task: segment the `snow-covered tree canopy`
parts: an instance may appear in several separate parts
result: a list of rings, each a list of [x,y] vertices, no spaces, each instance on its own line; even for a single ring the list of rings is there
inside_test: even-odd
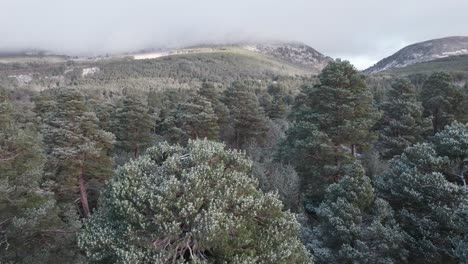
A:
[[[187,261],[194,263],[310,263],[312,260],[297,237],[299,225],[293,214],[283,211],[283,206],[275,194],[265,194],[257,190],[257,182],[250,175],[251,163],[242,152],[226,149],[222,143],[216,143],[205,140],[197,140],[188,142],[187,147],[173,146],[163,143],[147,150],[147,154],[128,163],[119,169],[102,196],[99,208],[86,223],[79,237],[79,245],[86,253],[91,261],[110,263],[183,263]]]

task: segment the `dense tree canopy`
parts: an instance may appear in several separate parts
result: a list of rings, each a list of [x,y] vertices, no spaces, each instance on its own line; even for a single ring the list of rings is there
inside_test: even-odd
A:
[[[201,87],[197,92],[198,95],[202,97],[207,99],[211,104],[216,115],[218,125],[219,129],[219,138],[224,141],[225,138],[225,134],[228,133],[229,123],[229,110],[225,104],[221,100],[222,96],[220,90],[220,88],[209,82],[204,82]]]
[[[407,260],[408,251],[405,247],[406,234],[400,229],[393,216],[393,211],[386,201],[376,197],[370,179],[364,175],[364,169],[358,164],[346,165],[346,175],[338,183],[330,185],[324,200],[320,205],[318,211],[320,223],[314,230],[313,241],[310,246],[312,251],[316,257],[318,263],[403,263]]]
[[[391,159],[393,156],[401,154],[405,148],[414,144],[421,140],[431,127],[430,120],[423,118],[423,109],[421,103],[417,101],[417,96],[415,88],[408,80],[400,79],[393,83],[391,88],[388,92],[388,100],[381,104],[381,108],[383,115],[378,125],[379,129],[379,139],[378,146],[384,158]]]
[[[350,63],[338,60],[330,62],[318,76],[288,63],[272,64],[272,58],[258,59],[215,48],[205,54],[189,54],[137,61],[127,58],[49,63],[47,55],[37,62],[0,63],[0,91],[0,263],[265,263],[374,263],[385,264],[408,263],[468,263],[468,123],[468,74],[461,72],[441,73],[431,69],[419,74],[407,68],[365,75],[357,71]],[[88,75],[85,66],[100,68],[97,72]],[[30,55],[22,60],[37,59]]]
[[[459,247],[466,235],[466,216],[464,211],[468,205],[468,194],[465,182],[465,154],[466,136],[468,132],[468,126],[455,123],[444,130],[436,134],[433,142],[418,144],[406,149],[402,156],[392,161],[389,171],[377,179],[377,187],[382,198],[388,201],[396,212],[396,218],[402,229],[410,235],[409,243],[410,255],[410,260],[419,263],[443,263],[458,260],[454,250]],[[465,223],[462,228],[459,223]]]
[[[431,75],[424,84],[422,89],[421,96],[422,103],[424,107],[426,116],[431,116],[432,118],[433,132],[434,134],[442,130],[447,125],[454,121],[457,115],[462,109],[460,104],[462,101],[462,94],[459,88],[452,84],[452,77],[450,74],[442,72],[436,72]]]
[[[228,141],[232,145],[237,148],[245,147],[249,143],[253,141],[262,142],[266,133],[267,128],[263,110],[260,106],[257,98],[254,92],[248,87],[248,83],[235,82],[226,89],[223,100],[229,110],[230,118],[230,124],[232,128],[231,136]]]
[[[185,144],[189,139],[206,138],[212,140],[218,139],[219,135],[219,130],[218,119],[211,103],[204,97],[196,95],[186,102],[179,104],[169,115],[162,124],[163,129],[162,134],[170,141],[176,143]]]
[[[13,118],[16,111],[11,104],[6,91],[0,88],[0,233],[0,263],[47,263],[72,262],[73,253],[74,232],[79,225],[75,214],[68,215],[69,221],[65,221],[60,217],[61,213],[54,198],[53,194],[41,186],[43,175],[43,167],[46,160],[42,148],[41,138],[34,123],[19,123]],[[22,116],[27,113],[18,113]]]

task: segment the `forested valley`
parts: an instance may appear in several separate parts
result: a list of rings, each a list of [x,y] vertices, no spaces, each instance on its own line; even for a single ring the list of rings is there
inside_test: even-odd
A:
[[[263,61],[260,68],[252,58],[219,53],[204,55],[188,55],[141,61],[111,60],[90,66],[101,68],[99,72],[88,76],[81,75],[81,64],[72,61],[52,64],[28,63],[2,64],[0,78],[0,263],[343,263],[468,263],[468,75],[438,68],[432,72],[366,76],[347,61],[331,60],[319,74],[304,74],[305,70]],[[22,86],[11,75],[33,68],[33,80]],[[64,71],[64,77],[51,78]]]

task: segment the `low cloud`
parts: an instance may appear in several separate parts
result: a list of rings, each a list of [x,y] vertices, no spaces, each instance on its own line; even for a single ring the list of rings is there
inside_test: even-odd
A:
[[[361,69],[410,43],[453,35],[468,35],[468,17],[465,12],[468,8],[468,1],[460,0],[399,0],[389,1],[361,0],[353,1],[331,0],[326,1],[310,0],[238,0],[234,1],[206,0],[193,1],[173,0],[169,1],[119,0],[86,0],[74,1],[52,0],[3,0],[0,18],[0,50],[15,50],[35,48],[76,55],[86,55],[125,52],[148,48],[169,47],[176,47],[209,42],[231,42],[251,40],[286,40],[301,41],[330,56],[349,59]]]

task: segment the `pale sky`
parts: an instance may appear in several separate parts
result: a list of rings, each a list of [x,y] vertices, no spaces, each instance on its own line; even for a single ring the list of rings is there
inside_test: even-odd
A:
[[[366,68],[382,58],[390,55],[406,45],[430,39],[456,35],[468,35],[468,0],[462,0],[297,0],[107,0],[0,0],[0,50],[17,50],[33,48],[74,55],[86,55],[127,52],[147,48],[172,47],[214,42],[232,42],[254,40],[275,40],[304,42],[326,55],[336,58],[348,59],[360,69]]]

